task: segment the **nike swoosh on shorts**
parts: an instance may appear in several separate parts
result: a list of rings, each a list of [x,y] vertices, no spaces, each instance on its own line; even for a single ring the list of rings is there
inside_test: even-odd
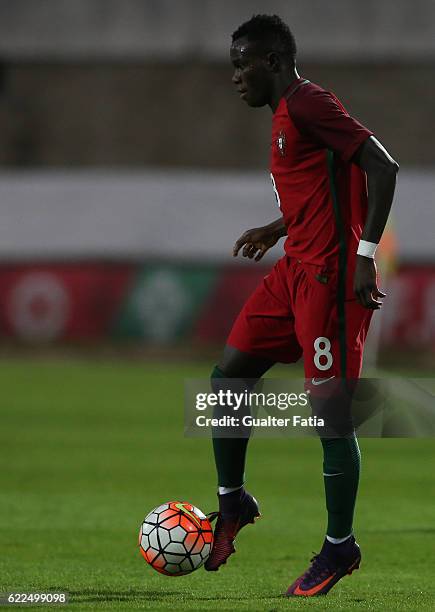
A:
[[[319,385],[323,384],[335,378],[335,375],[325,379],[318,379],[312,378],[312,384],[316,386]]]

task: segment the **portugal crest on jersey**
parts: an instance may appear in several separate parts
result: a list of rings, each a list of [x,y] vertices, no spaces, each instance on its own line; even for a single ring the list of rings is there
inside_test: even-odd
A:
[[[286,153],[286,138],[285,131],[281,130],[276,141],[277,146],[281,156],[284,157]]]

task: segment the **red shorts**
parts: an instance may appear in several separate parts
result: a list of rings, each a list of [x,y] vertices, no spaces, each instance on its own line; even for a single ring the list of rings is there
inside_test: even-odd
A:
[[[275,265],[270,274],[266,276],[247,301],[238,316],[229,335],[228,344],[243,352],[267,358],[276,362],[291,363],[303,358],[306,378],[323,378],[336,377],[352,379],[360,377],[364,343],[371,319],[372,311],[361,306],[351,294],[346,297],[345,280],[337,270],[329,270],[284,256]]]

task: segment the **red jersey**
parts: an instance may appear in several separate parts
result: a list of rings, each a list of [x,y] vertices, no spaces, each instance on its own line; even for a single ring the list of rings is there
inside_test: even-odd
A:
[[[300,78],[293,82],[282,98],[273,116],[271,152],[271,176],[274,189],[287,229],[288,237],[285,244],[285,250],[288,255],[307,263],[330,267],[340,261],[349,263],[352,268],[366,216],[367,206],[366,174],[350,160],[359,147],[372,133],[350,116],[336,97],[331,93],[304,79]]]

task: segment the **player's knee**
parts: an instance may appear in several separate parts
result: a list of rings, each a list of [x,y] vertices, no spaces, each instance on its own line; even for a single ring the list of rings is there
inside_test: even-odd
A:
[[[213,390],[216,394],[222,386],[222,380],[228,378],[229,378],[225,372],[218,366],[215,366],[213,370],[212,371],[210,379],[212,391]]]
[[[236,377],[227,371],[223,370],[221,366],[215,366],[211,374],[211,386],[214,393],[218,393],[223,390],[225,393],[228,389],[233,393],[239,393],[251,389],[251,381],[243,378]]]
[[[344,438],[352,435],[354,431],[354,427],[352,415],[352,402],[351,397],[341,385],[329,387],[329,383],[326,383],[322,389],[322,395],[313,393],[310,393],[310,402],[312,414],[323,425],[317,428],[317,432],[320,437],[330,438]]]

